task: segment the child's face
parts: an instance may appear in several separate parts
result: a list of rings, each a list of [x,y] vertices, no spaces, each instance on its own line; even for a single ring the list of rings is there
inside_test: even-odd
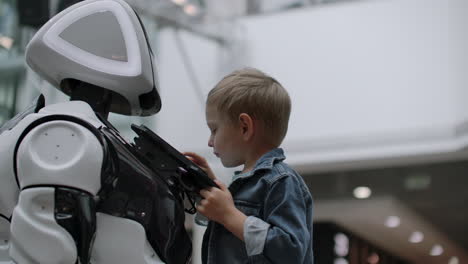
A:
[[[222,116],[217,110],[216,107],[211,106],[207,106],[206,111],[206,116],[207,124],[211,132],[211,134],[208,142],[208,146],[212,147],[215,155],[221,159],[222,164],[226,167],[235,167],[244,164],[244,153],[243,149],[244,143],[242,139],[241,129],[230,121],[227,117]]]

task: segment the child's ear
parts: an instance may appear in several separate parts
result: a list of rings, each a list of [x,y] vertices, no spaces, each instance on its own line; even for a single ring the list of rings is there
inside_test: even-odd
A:
[[[252,138],[254,134],[254,125],[255,127],[254,121],[251,116],[245,113],[241,113],[239,116],[239,123],[243,139],[246,140],[248,140]]]

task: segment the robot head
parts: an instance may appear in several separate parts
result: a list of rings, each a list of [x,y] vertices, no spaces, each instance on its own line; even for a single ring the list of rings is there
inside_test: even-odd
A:
[[[138,16],[128,4],[121,0],[86,0],[78,3],[66,9],[55,16],[40,29],[27,46],[26,55],[26,60],[29,66],[43,78],[68,95],[72,94],[72,89],[79,89],[69,84],[78,82],[89,83],[93,87],[100,87],[112,92],[110,112],[128,115],[148,116],[157,113],[161,107],[161,102],[157,87],[157,78],[153,61],[153,55],[148,42],[145,30]]]

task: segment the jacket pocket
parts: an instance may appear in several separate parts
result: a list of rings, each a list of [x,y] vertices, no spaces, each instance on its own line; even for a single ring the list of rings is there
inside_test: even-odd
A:
[[[253,203],[248,201],[238,200],[234,200],[235,206],[247,216],[254,216],[259,217],[260,209],[261,208],[260,204]]]

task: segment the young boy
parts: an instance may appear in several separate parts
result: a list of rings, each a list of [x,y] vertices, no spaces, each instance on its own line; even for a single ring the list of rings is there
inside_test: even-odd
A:
[[[312,240],[312,197],[302,178],[283,161],[285,157],[282,149],[278,147],[286,135],[291,107],[290,97],[286,91],[275,79],[255,69],[247,68],[232,73],[221,80],[209,93],[206,104],[206,120],[211,133],[208,144],[225,167],[235,167],[243,164],[243,171],[235,173],[228,189],[220,180],[215,180],[220,188],[212,188],[199,191],[203,198],[197,207],[198,211],[211,220],[204,235],[202,249],[202,261],[207,264],[222,263],[313,263]],[[192,152],[185,152],[186,156],[206,171],[212,178],[216,179],[212,171],[204,158]]]

